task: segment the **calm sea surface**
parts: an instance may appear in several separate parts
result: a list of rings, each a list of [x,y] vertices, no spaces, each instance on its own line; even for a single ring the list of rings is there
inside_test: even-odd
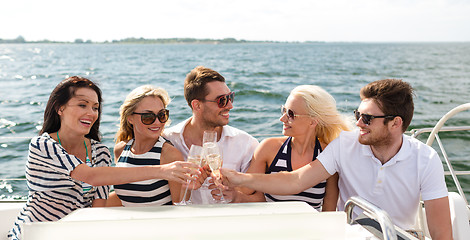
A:
[[[173,124],[180,122],[191,115],[183,95],[183,82],[186,74],[196,66],[201,65],[212,68],[225,76],[228,85],[236,94],[234,108],[231,112],[230,124],[254,135],[260,140],[265,137],[260,134],[280,134],[282,128],[279,119],[279,106],[283,104],[291,89],[300,84],[313,84],[321,86],[334,96],[340,111],[351,116],[360,101],[358,94],[361,87],[372,81],[387,78],[399,78],[411,83],[416,90],[415,115],[409,129],[433,126],[447,111],[461,104],[470,102],[470,43],[319,43],[315,44],[255,44],[183,45],[43,44],[0,44],[0,179],[23,178],[28,146],[31,137],[36,135],[42,124],[43,112],[50,93],[59,82],[68,76],[79,75],[90,78],[98,83],[103,91],[104,105],[101,127],[104,143],[112,149],[114,135],[118,127],[119,107],[128,93],[136,87],[146,84],[162,87],[168,91],[172,99],[169,107]],[[444,144],[448,143],[448,154],[455,162],[456,170],[470,170],[470,149],[469,145],[470,135],[466,134],[449,134],[442,136]],[[0,199],[21,197],[28,195],[25,181],[0,180]],[[470,125],[470,112],[459,113],[452,124]],[[470,191],[470,178],[462,178],[464,190]]]

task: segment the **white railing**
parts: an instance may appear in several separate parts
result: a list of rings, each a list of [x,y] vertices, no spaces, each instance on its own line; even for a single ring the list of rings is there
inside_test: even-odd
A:
[[[449,171],[445,171],[445,175],[451,175],[459,193],[463,198],[467,206],[469,205],[466,197],[459,180],[457,176],[460,175],[470,175],[470,171],[455,171],[453,167],[446,151],[439,136],[439,132],[470,131],[470,126],[459,126],[443,127],[446,121],[460,112],[470,109],[470,103],[466,103],[456,107],[443,116],[437,123],[434,128],[430,128],[416,129],[411,130],[411,136],[415,138],[421,134],[431,132],[426,142],[427,146],[432,146],[434,140],[436,140]]]
[[[357,196],[352,196],[345,204],[345,210],[347,217],[347,223],[352,225],[353,221],[353,210],[356,206],[362,209],[366,212],[368,216],[377,220],[380,225],[384,240],[397,240],[397,234],[393,223],[388,214],[383,210],[377,207],[371,203],[362,198]]]

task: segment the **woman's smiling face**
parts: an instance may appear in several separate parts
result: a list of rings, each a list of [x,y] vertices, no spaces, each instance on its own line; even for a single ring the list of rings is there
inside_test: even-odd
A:
[[[76,89],[74,96],[64,105],[60,107],[58,113],[61,119],[61,128],[65,128],[64,130],[75,132],[85,135],[89,133],[90,129],[98,118],[99,114],[99,107],[98,96],[94,90],[90,88],[83,87]]]
[[[142,123],[141,119],[141,115],[136,114],[132,114],[128,119],[129,123],[133,126],[134,136],[140,135],[146,138],[158,138],[163,130],[165,123],[161,123],[157,118],[152,124],[148,125]],[[136,108],[133,112],[140,113],[152,113],[157,114],[161,110],[165,108],[164,104],[160,98],[156,96],[147,96],[138,103]]]

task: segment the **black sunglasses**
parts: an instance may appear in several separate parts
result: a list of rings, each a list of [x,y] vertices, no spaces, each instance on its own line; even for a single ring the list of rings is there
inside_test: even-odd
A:
[[[234,92],[230,92],[229,94],[223,95],[216,98],[216,100],[205,100],[203,101],[212,102],[216,102],[219,108],[224,108],[228,104],[229,100],[233,103],[234,99]]]
[[[355,117],[357,121],[360,119],[362,119],[362,121],[365,125],[369,125],[372,119],[373,120],[375,118],[394,118],[398,115],[392,115],[376,116],[367,114],[363,114],[358,111],[359,110],[354,110]]]
[[[146,125],[150,125],[154,123],[157,118],[162,123],[164,123],[168,121],[169,117],[169,110],[165,109],[162,109],[156,114],[152,112],[142,113],[133,112],[133,114],[141,115],[141,122]]]
[[[287,108],[283,105],[281,107],[281,111],[282,115],[286,114],[287,112],[287,116],[290,121],[292,121],[296,118],[294,117],[303,116],[311,116],[309,115],[303,115],[295,114],[292,110]]]

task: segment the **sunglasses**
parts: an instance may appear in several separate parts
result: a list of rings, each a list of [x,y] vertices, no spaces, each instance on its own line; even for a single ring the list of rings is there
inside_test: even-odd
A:
[[[363,114],[358,111],[359,110],[354,110],[355,117],[357,121],[360,119],[362,119],[362,121],[365,125],[369,125],[371,121],[375,118],[394,118],[398,116],[396,115],[392,115],[376,116],[367,114]]]
[[[307,116],[311,116],[309,115],[305,115],[307,114],[302,115],[296,114],[290,109],[286,108],[283,104],[281,107],[281,110],[282,116],[286,114],[288,118],[289,121],[292,121],[296,118],[294,117]]]
[[[169,117],[169,110],[165,109],[162,109],[156,114],[152,112],[142,113],[133,112],[133,114],[141,115],[141,122],[146,125],[150,125],[154,123],[157,118],[162,123],[164,123],[168,121]]]
[[[230,92],[229,94],[223,95],[216,98],[216,100],[203,100],[209,102],[213,102],[217,103],[218,107],[221,108],[225,108],[228,103],[230,100],[233,104],[234,98],[234,92]]]

